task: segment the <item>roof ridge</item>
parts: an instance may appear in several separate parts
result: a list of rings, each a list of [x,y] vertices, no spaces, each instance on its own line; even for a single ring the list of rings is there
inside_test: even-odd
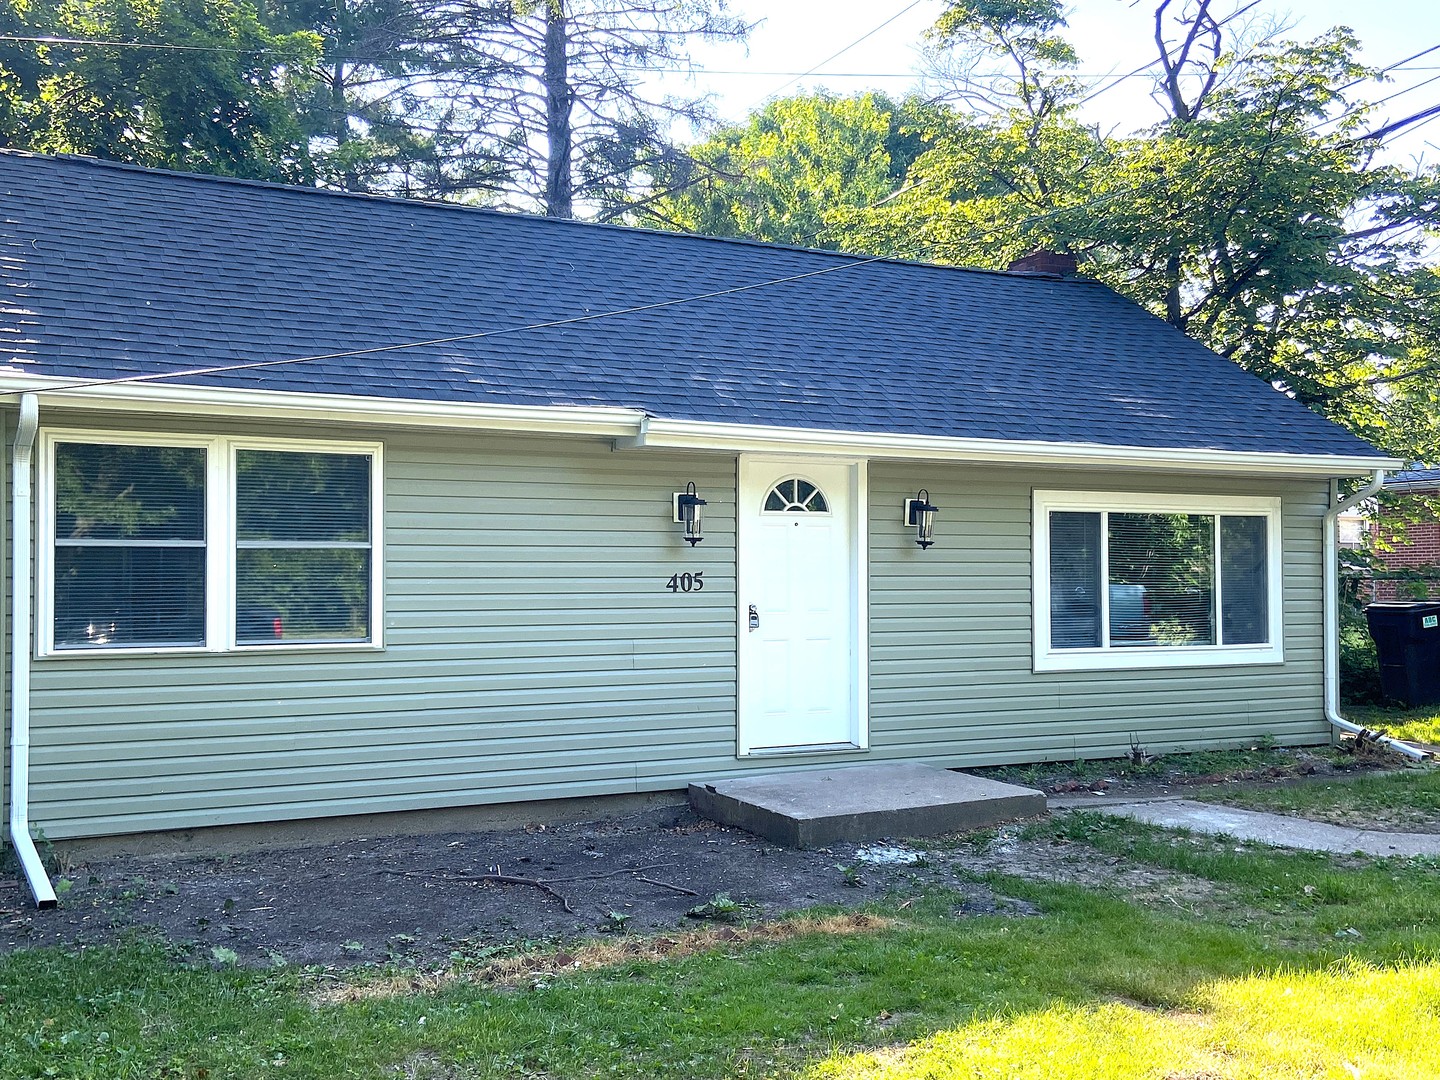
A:
[[[1023,279],[1066,281],[1077,284],[1108,286],[1088,275],[1063,276],[1035,271],[1017,271],[943,263],[781,243],[753,239],[659,229],[651,227],[552,217],[541,214],[412,197],[346,191],[282,182],[152,167],[81,154],[51,154],[0,147],[0,158],[26,158],[182,181],[221,184],[303,195],[361,200],[396,209],[430,209],[473,213],[512,221],[663,237],[675,240],[734,245],[759,249],[920,268]]]

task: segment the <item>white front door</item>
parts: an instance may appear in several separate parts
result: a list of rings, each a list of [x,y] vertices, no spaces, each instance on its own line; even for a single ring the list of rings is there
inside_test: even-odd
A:
[[[740,649],[739,753],[858,748],[865,745],[863,669],[863,465],[740,458],[737,521]]]

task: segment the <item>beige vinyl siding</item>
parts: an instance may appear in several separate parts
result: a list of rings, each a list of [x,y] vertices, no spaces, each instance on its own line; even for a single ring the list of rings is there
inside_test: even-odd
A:
[[[734,458],[615,453],[605,441],[347,430],[334,436],[383,440],[386,500],[384,650],[320,650],[150,656],[113,654],[42,658],[33,664],[33,819],[53,838],[678,787],[697,765],[734,765]],[[690,479],[708,499],[705,542],[691,550],[670,522],[670,496]],[[674,594],[664,587],[671,573],[704,570],[704,591]],[[275,429],[273,436],[318,433]]]
[[[1134,737],[1148,750],[1235,743],[1267,733],[1292,744],[1326,739],[1320,703],[1320,522],[1326,494],[1323,482],[1255,483],[1209,479],[1121,480],[1110,474],[886,463],[870,465],[870,751],[736,760],[735,750],[735,634],[735,459],[727,455],[613,451],[604,440],[288,425],[184,426],[208,434],[376,440],[385,444],[385,648],[149,656],[118,653],[38,659],[33,664],[32,820],[53,838],[680,788],[688,781],[766,769],[905,758],[954,765],[1124,753]],[[1033,674],[1031,668],[1030,492],[1035,486],[1282,495],[1285,515],[1286,663],[1281,667]],[[900,523],[901,501],[923,485],[941,508],[935,547],[922,553]],[[690,479],[706,499],[706,541],[690,550],[670,520],[670,496]],[[45,425],[156,430],[131,418],[80,417],[68,411],[43,414]],[[704,571],[704,591],[672,595],[664,582],[677,571]]]
[[[1178,477],[1146,478],[1077,470],[1052,471],[877,463],[871,466],[870,688],[872,745],[891,754],[955,765],[1103,757],[1128,753],[1133,740],[1149,752],[1247,743],[1265,734],[1284,744],[1322,743],[1329,737],[1322,706],[1322,520],[1328,495],[1327,483]],[[1281,665],[1047,673],[1032,672],[1032,491],[1046,489],[1278,496],[1282,497],[1285,660]],[[939,509],[934,547],[922,553],[899,523],[902,500],[924,486]]]

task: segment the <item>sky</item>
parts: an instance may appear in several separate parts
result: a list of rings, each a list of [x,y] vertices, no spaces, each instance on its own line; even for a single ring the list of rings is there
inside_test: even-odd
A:
[[[820,86],[844,93],[880,88],[899,95],[919,85],[922,35],[946,5],[942,0],[729,0],[730,11],[751,20],[762,20],[744,46],[700,46],[693,52],[705,71],[695,77],[694,87],[715,94],[721,114],[727,121],[738,121],[771,96],[787,96]],[[1257,11],[1293,24],[1286,37],[1310,38],[1337,24],[1352,27],[1362,44],[1362,61],[1382,68],[1440,42],[1440,4],[1433,0],[1263,0]],[[1097,88],[1153,59],[1153,0],[1075,0],[1069,7],[1067,36],[1081,57],[1080,73],[1098,77]],[[1122,135],[1161,119],[1161,113],[1149,96],[1149,78],[1125,78],[1085,107],[1085,120]],[[1440,102],[1440,54],[1439,50],[1396,72],[1389,83],[1363,87],[1373,100],[1398,93],[1377,115],[1394,120]],[[1391,143],[1389,151],[1402,159],[1440,160],[1440,121],[1440,117]],[[817,73],[798,79],[793,76],[818,67]]]

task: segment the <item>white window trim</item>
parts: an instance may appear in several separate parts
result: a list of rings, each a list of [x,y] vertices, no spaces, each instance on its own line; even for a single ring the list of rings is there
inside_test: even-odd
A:
[[[1101,671],[1247,665],[1283,664],[1283,569],[1282,500],[1277,497],[1211,496],[1088,491],[1034,490],[1033,495],[1033,671],[1040,672]],[[1196,645],[1192,646],[1052,649],[1050,642],[1050,557],[1049,512],[1123,512],[1264,516],[1267,522],[1267,602],[1269,642],[1256,645]],[[1101,590],[1101,620],[1103,637],[1108,643],[1108,588]],[[1102,580],[1108,581],[1108,544],[1102,546]],[[1221,591],[1217,551],[1216,596]]]
[[[36,653],[38,658],[71,660],[164,655],[201,655],[221,653],[383,651],[385,617],[384,568],[383,443],[369,442],[214,436],[86,429],[47,428],[40,433],[36,544]],[[202,646],[160,646],[70,649],[56,648],[54,641],[54,561],[56,509],[56,446],[65,443],[204,448],[207,456],[205,505],[206,569],[206,644]],[[236,640],[236,453],[240,450],[265,450],[368,455],[371,459],[370,527],[371,587],[370,640],[357,642],[314,642],[240,645]]]

